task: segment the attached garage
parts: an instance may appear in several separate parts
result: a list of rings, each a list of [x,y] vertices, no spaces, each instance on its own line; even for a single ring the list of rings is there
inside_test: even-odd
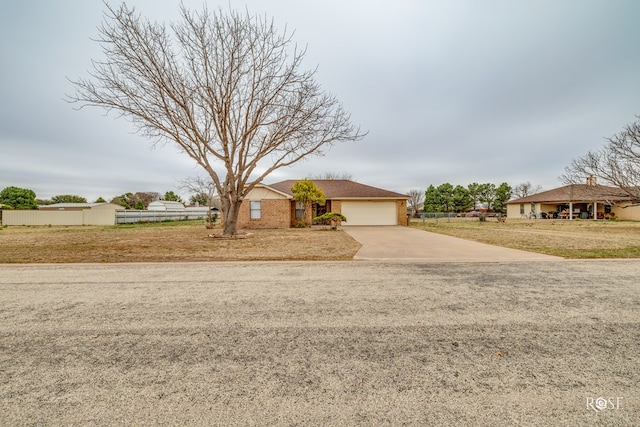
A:
[[[342,213],[348,220],[342,225],[398,225],[397,214],[397,207],[395,201],[350,201],[342,200]]]

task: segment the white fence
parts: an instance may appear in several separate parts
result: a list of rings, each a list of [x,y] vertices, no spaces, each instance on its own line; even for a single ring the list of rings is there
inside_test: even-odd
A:
[[[115,225],[115,210],[93,210],[71,211],[8,210],[2,210],[2,225],[40,226],[47,225]]]
[[[145,222],[157,222],[191,220],[206,220],[208,210],[176,211],[116,210],[87,210],[78,211],[57,211],[35,210],[0,210],[0,224],[10,226],[45,226],[50,225],[60,226],[105,225],[127,224]],[[213,213],[214,218],[218,217],[218,213]]]

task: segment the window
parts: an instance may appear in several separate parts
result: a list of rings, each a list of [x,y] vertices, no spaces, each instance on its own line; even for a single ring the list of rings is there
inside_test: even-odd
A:
[[[531,203],[531,213],[535,214],[536,212],[536,205],[535,203]]]
[[[520,205],[520,214],[523,215],[525,214],[525,207],[523,206],[525,206],[522,202]]]
[[[257,219],[261,219],[261,201],[250,201],[250,219],[256,220]]]
[[[295,218],[298,220],[304,220],[304,203],[298,202],[296,202],[295,213]]]

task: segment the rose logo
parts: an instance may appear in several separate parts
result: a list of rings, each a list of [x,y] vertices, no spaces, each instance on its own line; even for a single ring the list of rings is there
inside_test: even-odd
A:
[[[601,397],[600,397],[595,400],[595,406],[598,410],[602,410],[606,409],[607,405],[607,401],[605,398]]]

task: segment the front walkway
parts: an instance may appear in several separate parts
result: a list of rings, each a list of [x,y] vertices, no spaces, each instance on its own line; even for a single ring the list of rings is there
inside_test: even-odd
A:
[[[563,258],[485,244],[402,226],[344,226],[343,230],[360,243],[362,247],[355,255],[354,260],[405,261],[444,262],[496,262],[519,261],[559,261]]]

